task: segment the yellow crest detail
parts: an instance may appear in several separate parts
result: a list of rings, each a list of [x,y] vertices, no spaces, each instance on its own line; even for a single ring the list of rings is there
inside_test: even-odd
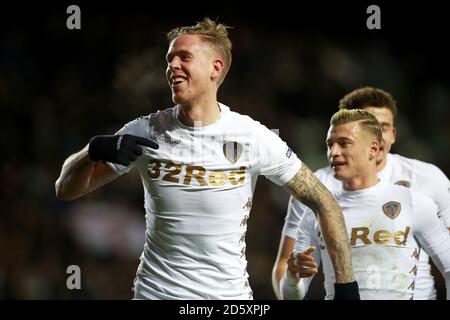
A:
[[[223,151],[225,158],[233,164],[237,162],[240,157],[242,152],[242,145],[234,141],[228,141],[223,144]]]
[[[382,208],[385,215],[392,219],[395,219],[399,214],[401,210],[401,204],[398,202],[394,201],[390,201],[390,202],[385,203]]]

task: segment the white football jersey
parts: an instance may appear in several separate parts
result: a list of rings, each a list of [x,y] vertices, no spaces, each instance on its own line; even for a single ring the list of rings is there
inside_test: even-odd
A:
[[[413,159],[411,159],[395,154],[387,154],[387,163],[384,169],[378,173],[378,177],[383,181],[388,182],[421,191],[433,200],[438,205],[438,215],[446,227],[450,228],[450,181],[441,170],[434,165]],[[419,268],[416,283],[416,292],[413,299],[422,300],[427,300],[436,299],[436,292],[429,262],[429,257],[423,252],[420,257]],[[297,231],[302,214],[307,208],[299,201],[291,197],[289,202],[287,214],[283,230],[283,235],[296,239]],[[334,178],[330,166],[317,170],[315,174],[329,190],[340,190],[342,187],[342,182]]]
[[[350,242],[353,268],[362,300],[399,300],[414,299],[417,290],[416,275],[418,270],[419,258],[423,250],[431,256],[444,274],[450,271],[450,235],[436,215],[437,206],[430,198],[420,192],[387,183],[380,182],[376,185],[366,189],[355,191],[347,191],[342,189],[333,193],[342,207]],[[317,247],[313,255],[318,264],[322,259],[325,279],[326,299],[333,299],[335,276],[331,261],[320,233],[320,228],[312,211],[308,209],[302,217],[296,243],[296,251],[302,251],[312,245]],[[306,290],[313,277],[303,279]]]
[[[207,126],[190,127],[183,124],[178,120],[180,105],[136,119],[125,125],[118,133],[135,135],[156,140],[160,146],[158,150],[144,147],[143,155],[127,167],[116,164],[108,163],[120,175],[135,167],[139,171],[144,188],[146,219],[146,240],[135,282],[135,299],[252,299],[252,292],[248,281],[245,238],[257,176],[264,175],[278,185],[285,185],[301,167],[301,162],[288,146],[274,133],[258,122],[232,111],[226,105],[220,104],[221,114],[217,121]]]

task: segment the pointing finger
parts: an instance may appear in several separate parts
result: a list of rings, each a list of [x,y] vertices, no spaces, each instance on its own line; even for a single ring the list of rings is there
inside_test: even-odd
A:
[[[317,249],[313,246],[311,246],[309,247],[304,251],[303,252],[304,254],[309,255]]]
[[[158,149],[159,147],[159,146],[155,141],[141,137],[135,137],[135,139],[136,143],[140,145],[149,147],[154,149]]]

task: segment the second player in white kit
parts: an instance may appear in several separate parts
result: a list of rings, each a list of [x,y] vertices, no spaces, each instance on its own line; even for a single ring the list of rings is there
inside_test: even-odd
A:
[[[450,187],[450,182],[440,169],[431,164],[397,155],[388,153],[386,166],[377,174],[381,181],[412,189],[417,190],[428,196],[437,206],[436,215],[440,218],[442,223],[446,228],[450,228],[450,205],[449,196],[447,191]],[[436,292],[429,262],[429,258],[426,252],[421,252],[415,285],[415,289],[414,299],[419,300],[429,300],[436,299]],[[308,208],[291,197],[289,204],[288,211],[282,233],[286,236],[296,239],[301,218],[304,212]],[[342,182],[333,177],[333,173],[330,167],[326,167],[316,171],[315,174],[326,186],[329,190],[342,190]]]
[[[438,208],[438,215],[446,227],[450,229],[450,181],[440,169],[432,164],[394,154],[389,153],[391,146],[395,141],[396,131],[394,124],[394,117],[397,112],[396,102],[390,94],[380,89],[370,87],[366,87],[352,91],[342,98],[339,104],[340,109],[348,109],[361,108],[373,114],[381,124],[383,141],[379,159],[377,163],[377,175],[383,181],[421,191],[432,199]],[[278,283],[284,273],[285,267],[285,262],[288,258],[289,252],[293,249],[301,216],[307,208],[291,197],[289,203],[281,240],[279,256],[275,265],[273,278],[275,292],[278,296]],[[429,262],[429,258],[426,253],[421,252],[416,282],[416,288],[414,299],[425,300],[436,299],[436,292]],[[315,171],[316,176],[331,190],[342,190],[342,182],[334,178],[330,166]]]
[[[332,117],[331,124],[327,139],[328,155],[332,174],[324,175],[322,179],[334,184],[334,195],[343,208],[351,247],[356,277],[360,287],[362,299],[414,299],[420,254],[423,249],[433,259],[448,283],[450,275],[450,236],[438,217],[438,209],[433,200],[420,192],[399,185],[391,184],[388,179],[380,180],[376,173],[376,158],[381,140],[381,130],[375,117],[366,111],[360,110],[341,110]],[[285,298],[303,298],[306,293],[310,280],[317,270],[318,263],[323,260],[327,298],[332,298],[333,290],[327,283],[332,280],[332,275],[328,273],[329,266],[328,255],[320,240],[320,230],[311,214],[306,210],[302,216],[297,231],[296,253],[290,259],[289,271],[282,281],[282,293]],[[299,269],[301,280],[291,275]],[[315,253],[311,247],[318,248]],[[300,261],[300,266],[295,264]]]
[[[355,275],[358,282],[362,299],[391,300],[404,299],[414,299],[417,287],[417,279],[419,264],[419,258],[425,253],[432,257],[433,261],[445,272],[450,272],[450,239],[447,231],[437,217],[437,208],[431,199],[419,192],[399,186],[380,182],[376,185],[366,189],[355,191],[342,190],[333,194],[343,208],[350,241]],[[313,245],[317,250],[311,254],[317,263],[322,262],[325,279],[326,299],[333,299],[333,288],[328,284],[333,283],[333,275],[330,271],[330,261],[320,236],[320,230],[313,214],[308,209],[300,220],[295,251],[303,251]],[[304,298],[312,277],[302,279],[301,289]]]

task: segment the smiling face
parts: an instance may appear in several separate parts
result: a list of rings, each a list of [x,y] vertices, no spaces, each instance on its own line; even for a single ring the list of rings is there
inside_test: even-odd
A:
[[[369,172],[375,171],[375,160],[379,153],[379,144],[373,135],[362,129],[358,121],[354,121],[334,126],[332,125],[329,129],[326,142],[327,146],[327,156],[335,178],[344,182],[348,182],[356,178],[367,176]]]
[[[217,94],[217,81],[223,69],[223,62],[215,49],[205,40],[199,35],[185,34],[175,38],[170,44],[166,57],[167,65],[166,76],[172,92],[172,99],[175,103],[183,105],[192,105]]]

